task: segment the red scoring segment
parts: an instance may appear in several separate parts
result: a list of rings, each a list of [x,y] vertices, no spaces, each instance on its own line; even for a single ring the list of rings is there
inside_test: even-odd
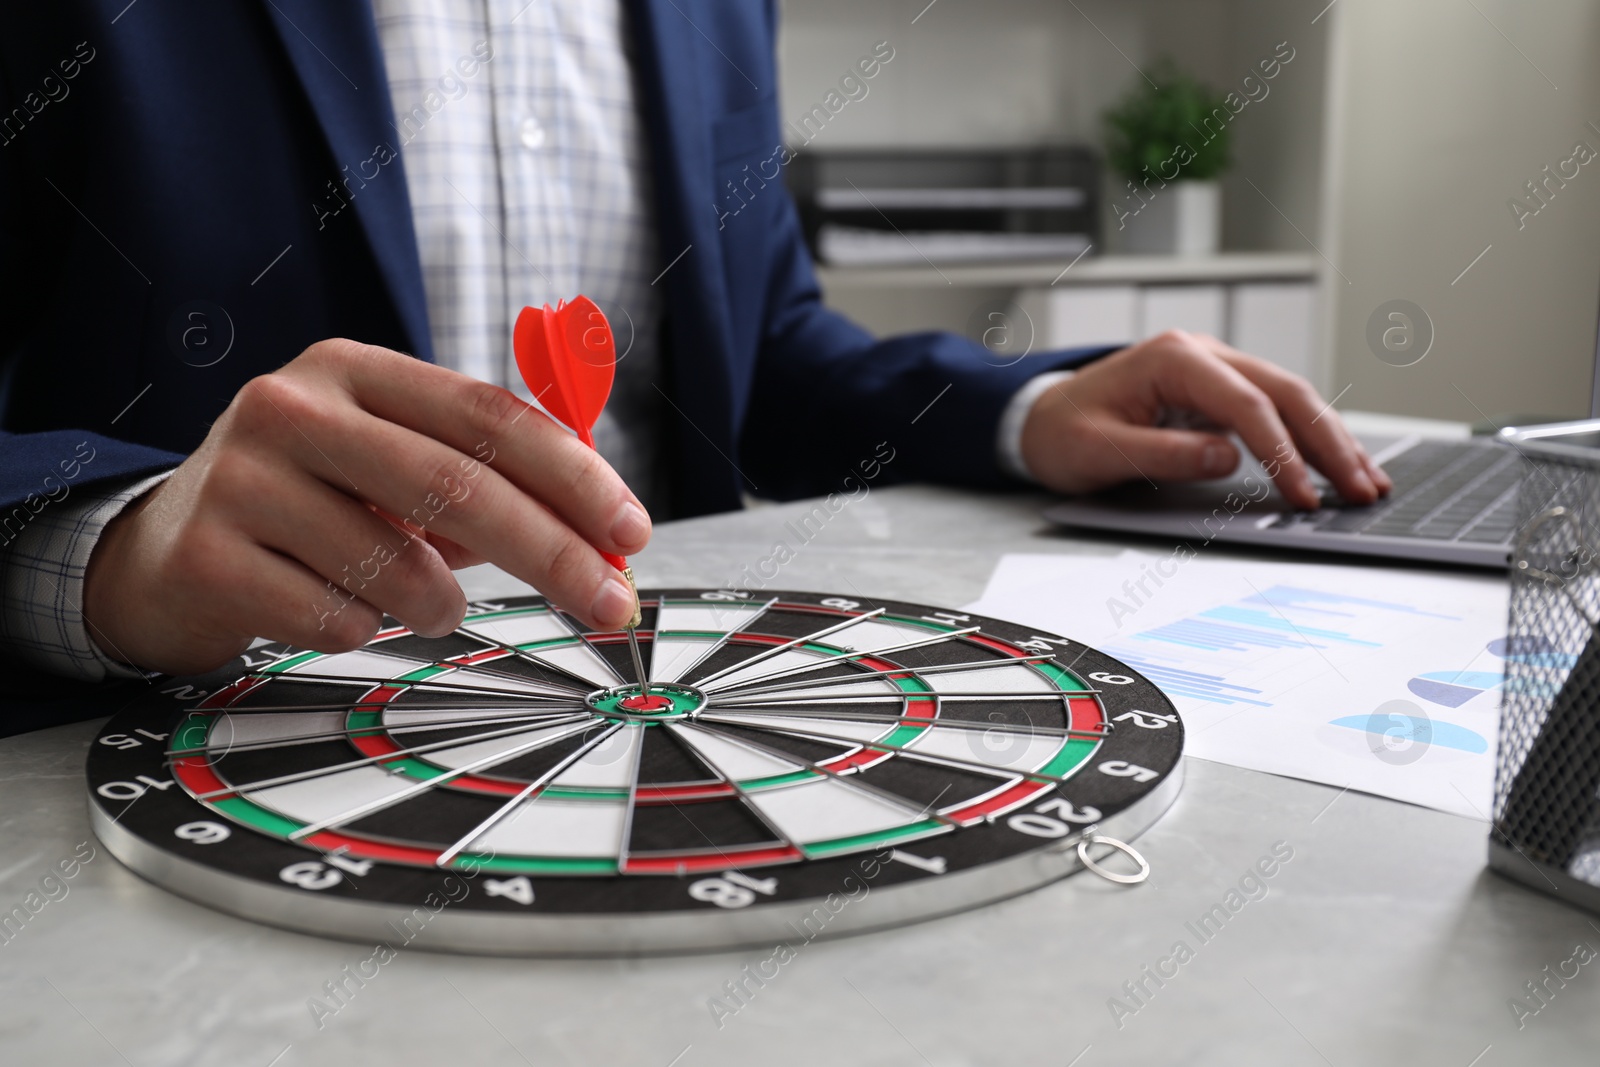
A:
[[[655,694],[641,694],[623,699],[619,703],[620,707],[630,711],[651,712],[657,712],[671,709],[673,705],[670,699]]]

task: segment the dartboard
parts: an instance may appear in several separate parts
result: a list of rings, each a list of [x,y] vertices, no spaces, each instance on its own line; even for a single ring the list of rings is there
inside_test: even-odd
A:
[[[391,621],[365,648],[336,655],[261,643],[217,673],[159,681],[142,701],[112,717],[91,747],[87,770],[93,826],[109,850],[137,873],[182,896],[256,920],[332,936],[457,951],[551,954],[700,950],[854,932],[945,914],[1028,890],[1078,869],[1083,842],[1136,836],[1167,808],[1180,785],[1183,724],[1160,691],[1129,668],[1079,643],[1005,622],[911,604],[797,592],[669,590],[642,594],[641,680],[624,632],[595,632],[540,597],[474,603],[453,635],[426,639]]]

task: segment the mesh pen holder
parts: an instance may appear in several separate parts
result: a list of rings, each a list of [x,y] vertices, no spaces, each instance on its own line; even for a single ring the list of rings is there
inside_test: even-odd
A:
[[[1520,452],[1525,466],[1519,488],[1518,535],[1512,548],[1506,674],[1499,732],[1489,861],[1491,868],[1526,885],[1600,912],[1600,420],[1503,431],[1501,438]]]

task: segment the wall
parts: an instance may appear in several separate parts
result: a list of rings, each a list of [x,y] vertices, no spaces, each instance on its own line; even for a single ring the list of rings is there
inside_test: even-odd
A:
[[[981,146],[1100,141],[1102,112],[1142,79],[1140,72],[1165,54],[1221,91],[1234,86],[1282,40],[1295,49],[1295,59],[1271,85],[1268,97],[1246,107],[1233,122],[1236,165],[1225,184],[1225,246],[1231,249],[1303,251],[1317,224],[1323,135],[1321,99],[1326,66],[1327,20],[1310,23],[1322,0],[982,0],[824,0],[788,0],[782,5],[780,106],[786,118],[797,118],[823,97],[856,58],[884,39],[896,49],[895,58],[870,85],[867,97],[849,104],[815,139],[812,148],[904,146]]]
[[[1340,406],[1472,420],[1522,411],[1578,417],[1588,412],[1600,273],[1600,158],[1587,166],[1521,227],[1506,203],[1545,167],[1567,159],[1579,140],[1600,151],[1600,5],[1590,0],[1405,0],[1340,0],[1332,79],[1338,104],[1331,135],[1328,257],[1339,267],[1327,273],[1334,355],[1331,388],[1350,387]],[[1376,359],[1364,336],[1373,309],[1398,297],[1423,308],[1436,330],[1433,347],[1419,364],[1396,368]]]

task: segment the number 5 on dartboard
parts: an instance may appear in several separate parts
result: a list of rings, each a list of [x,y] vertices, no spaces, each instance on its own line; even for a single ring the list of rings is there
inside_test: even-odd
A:
[[[473,601],[454,634],[432,639],[390,622],[363,648],[337,653],[265,644],[204,677],[166,679],[142,692],[100,730],[86,757],[91,820],[108,852],[161,886],[229,912],[326,936],[388,940],[395,917],[450,901],[450,918],[429,925],[429,948],[499,954],[576,955],[717,950],[786,940],[822,909],[828,937],[946,915],[1046,883],[1082,868],[1064,859],[1080,843],[1137,837],[1171,802],[1181,784],[1184,725],[1169,700],[1133,668],[1069,639],[971,613],[854,594],[699,588],[641,591],[640,664],[635,671],[628,633],[593,629],[537,596]]]

